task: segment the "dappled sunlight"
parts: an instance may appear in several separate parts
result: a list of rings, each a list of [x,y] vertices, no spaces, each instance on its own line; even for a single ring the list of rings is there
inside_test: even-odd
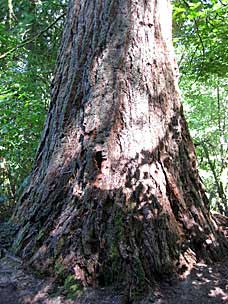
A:
[[[77,5],[79,11],[69,11],[75,24],[69,24],[69,36],[64,37],[64,43],[67,47],[60,58],[54,84],[53,96],[46,125],[38,152],[31,183],[21,199],[21,206],[16,213],[21,226],[26,226],[17,243],[23,257],[29,260],[30,264],[40,271],[54,273],[56,264],[61,264],[85,286],[106,286],[114,282],[121,283],[126,282],[130,289],[142,284],[146,288],[165,275],[175,272],[186,277],[181,286],[187,286],[199,256],[216,255],[214,248],[215,239],[210,238],[210,233],[216,233],[210,221],[196,166],[195,153],[183,114],[176,86],[175,63],[167,48],[171,50],[170,22],[163,17],[156,21],[158,11],[165,15],[167,7],[162,8],[156,5],[166,5],[159,1],[152,2],[144,1],[143,7],[136,1],[106,2],[104,13],[98,3],[88,1],[88,7]],[[83,19],[88,17],[88,26],[72,15],[77,12]],[[198,289],[200,284],[194,279],[191,286]],[[209,284],[210,279],[202,277],[202,284]],[[77,35],[73,32],[77,22]],[[160,33],[160,25],[164,32]]]
[[[228,301],[227,287],[226,290],[222,290],[221,288],[217,287],[213,288],[215,289],[210,290],[209,297],[215,298],[220,297],[221,297],[222,300],[227,301]]]
[[[180,280],[174,277],[164,282],[161,282],[161,286],[156,289],[157,295],[156,299],[160,299],[160,303],[167,304],[179,304],[183,303],[188,304],[188,303],[221,304],[226,304],[228,300],[228,262],[224,260],[223,262],[219,263],[214,263],[213,265],[209,265],[202,262],[195,264],[191,270],[184,279]]]
[[[78,290],[74,300],[66,299],[60,291],[65,289],[60,285],[56,285],[56,278],[43,279],[36,277],[36,275],[26,271],[20,259],[10,255],[6,255],[6,257],[0,260],[0,295],[4,297],[0,301],[4,299],[4,304],[15,304],[18,299],[21,299],[23,304],[36,304],[40,303],[51,304],[83,304],[87,303],[100,304],[113,303],[120,304],[124,303],[125,290],[108,287],[104,288],[87,288]],[[184,280],[180,280],[176,277],[165,277],[151,288],[151,291],[141,303],[174,304],[226,304],[228,300],[228,263],[225,259],[222,263],[215,263],[212,265],[208,265],[202,262],[195,265],[189,274]],[[80,268],[75,267],[74,273],[79,280],[83,274]]]

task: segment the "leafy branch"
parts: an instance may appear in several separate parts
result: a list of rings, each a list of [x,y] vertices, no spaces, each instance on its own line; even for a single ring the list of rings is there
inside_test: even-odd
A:
[[[219,1],[223,6],[227,6],[228,4],[224,4],[222,0],[219,0]]]
[[[56,24],[59,20],[65,16],[65,13],[61,14],[56,20],[51,23],[51,24],[41,31],[36,35],[30,38],[26,39],[20,44],[4,53],[0,55],[0,59],[2,59],[6,57],[10,54],[16,51],[20,48],[21,48],[30,43],[34,41],[44,34],[46,32]]]

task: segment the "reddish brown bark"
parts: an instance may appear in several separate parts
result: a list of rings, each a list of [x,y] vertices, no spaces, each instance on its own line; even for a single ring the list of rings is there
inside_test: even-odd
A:
[[[62,263],[75,274],[77,279],[88,285],[98,284],[103,285],[119,281],[126,281],[131,285],[150,283],[158,276],[180,269],[184,260],[191,255],[213,259],[224,253],[226,244],[209,215],[206,196],[199,180],[194,149],[183,114],[176,83],[177,73],[171,40],[171,13],[169,1],[91,0],[71,0],[53,82],[52,99],[46,123],[29,186],[22,196],[13,218],[21,227],[14,245],[15,250],[37,268],[52,272],[54,264]]]

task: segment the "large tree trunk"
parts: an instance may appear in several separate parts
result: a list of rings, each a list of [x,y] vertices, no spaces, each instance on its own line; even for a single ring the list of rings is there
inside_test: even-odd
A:
[[[53,83],[51,103],[46,123],[29,186],[20,199],[13,219],[21,226],[14,245],[15,250],[32,264],[40,269],[51,271],[54,264],[62,263],[67,268],[74,271],[76,278],[89,285],[99,284],[103,285],[119,281],[126,281],[133,285],[152,281],[157,276],[177,270],[188,253],[195,254],[197,258],[206,257],[213,259],[219,257],[225,249],[226,244],[209,215],[206,197],[198,176],[194,149],[183,114],[178,92],[176,78],[177,70],[174,59],[171,38],[171,11],[169,0],[70,0],[68,14]]]

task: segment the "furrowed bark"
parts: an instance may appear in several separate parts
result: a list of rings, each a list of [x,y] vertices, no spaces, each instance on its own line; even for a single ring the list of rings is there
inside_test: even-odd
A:
[[[161,275],[182,269],[183,261],[193,255],[197,258],[215,259],[225,253],[226,243],[209,214],[206,196],[199,179],[194,148],[184,117],[177,87],[177,69],[174,58],[171,37],[171,11],[169,1],[123,0],[84,0],[79,1],[71,0],[53,82],[51,104],[31,177],[31,183],[20,199],[13,218],[21,226],[13,248],[34,266],[45,271],[53,271],[53,265],[62,264],[85,285],[106,285],[115,282],[127,282],[131,286],[149,283]]]

